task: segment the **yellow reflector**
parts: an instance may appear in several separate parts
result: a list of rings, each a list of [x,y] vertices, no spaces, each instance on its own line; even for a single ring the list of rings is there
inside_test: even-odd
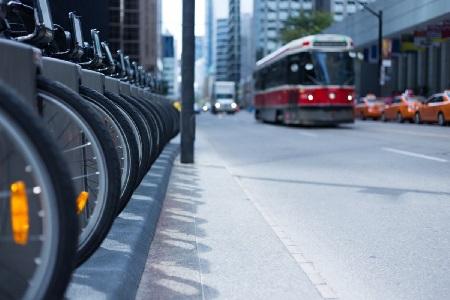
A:
[[[85,208],[88,200],[89,194],[88,192],[82,191],[77,198],[76,204],[77,208],[77,214],[80,214]]]
[[[24,182],[19,181],[12,184],[10,188],[11,193],[10,198],[11,217],[13,237],[16,244],[22,245],[26,245],[28,241],[29,229],[30,228],[29,221],[29,213],[28,200],[26,190],[26,186]]]

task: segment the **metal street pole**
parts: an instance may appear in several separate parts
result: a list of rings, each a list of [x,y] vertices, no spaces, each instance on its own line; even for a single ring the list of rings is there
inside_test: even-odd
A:
[[[357,0],[357,1],[361,6],[378,19],[378,69],[377,73],[378,79],[379,96],[381,96],[382,91],[383,79],[382,69],[383,65],[383,12],[384,11],[380,10],[377,12],[370,8],[367,4]]]
[[[194,163],[194,150],[195,128],[194,99],[195,54],[195,34],[194,30],[195,26],[195,0],[183,0],[183,6],[182,55],[182,99],[181,122],[181,163],[188,164]]]

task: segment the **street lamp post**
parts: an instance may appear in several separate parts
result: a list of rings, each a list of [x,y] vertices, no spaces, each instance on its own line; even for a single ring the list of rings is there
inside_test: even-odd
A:
[[[377,12],[371,8],[365,3],[362,2],[358,0],[356,0],[361,6],[378,19],[378,70],[377,74],[378,76],[379,96],[381,96],[382,90],[383,81],[384,81],[382,72],[383,62],[383,12],[384,11],[380,10]]]
[[[185,163],[187,164],[194,163],[194,151],[195,129],[194,99],[195,53],[195,0],[183,0],[182,41],[182,98],[181,121],[181,163]]]

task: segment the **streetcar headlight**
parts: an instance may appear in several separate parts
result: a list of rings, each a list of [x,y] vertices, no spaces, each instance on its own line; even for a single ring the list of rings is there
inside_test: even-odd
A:
[[[349,100],[347,101],[353,101],[353,96],[352,95],[348,95],[347,99]]]
[[[221,107],[220,103],[215,103],[215,108],[219,109]]]
[[[308,99],[309,101],[313,101],[314,100],[314,96],[312,95],[308,95]]]
[[[329,96],[330,99],[333,100],[336,98],[336,94],[334,93],[330,93]]]
[[[232,110],[233,109],[236,109],[237,108],[237,104],[233,102],[231,105]]]

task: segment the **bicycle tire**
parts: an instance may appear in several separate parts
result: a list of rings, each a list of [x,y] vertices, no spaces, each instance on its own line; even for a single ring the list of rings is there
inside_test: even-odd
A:
[[[141,106],[145,108],[149,115],[149,118],[153,121],[153,125],[156,129],[157,139],[157,143],[158,147],[155,149],[155,153],[153,153],[152,159],[152,163],[155,161],[161,152],[164,146],[165,134],[165,130],[163,122],[160,114],[156,108],[147,100],[139,96],[140,97],[133,97],[134,101]]]
[[[55,245],[49,245],[53,248],[52,255],[53,263],[45,263],[44,258],[37,268],[46,268],[46,282],[27,282],[27,291],[20,291],[24,294],[19,298],[30,299],[61,299],[70,280],[71,274],[75,266],[75,260],[77,244],[78,228],[75,206],[75,195],[69,173],[65,167],[65,162],[55,142],[50,136],[39,118],[29,105],[0,82],[0,112],[9,116],[8,125],[17,126],[26,138],[20,141],[28,145],[28,151],[37,153],[42,163],[38,170],[43,178],[48,177],[52,187],[42,187],[42,195],[52,195],[46,201],[55,200],[46,204],[53,209],[53,213],[44,211],[41,217],[48,218],[47,222],[56,226],[52,232],[55,236]],[[13,288],[12,275],[5,281],[0,282],[8,285],[8,288]],[[15,268],[21,268],[22,264],[16,264]],[[45,241],[45,235],[40,240]],[[34,292],[33,287],[39,289]]]
[[[126,185],[122,192],[120,201],[117,207],[117,211],[120,212],[122,207],[126,206],[133,193],[136,186],[137,176],[139,172],[139,156],[136,138],[130,124],[126,118],[114,103],[113,103],[105,96],[94,90],[84,86],[80,86],[80,94],[95,105],[97,105],[103,108],[104,112],[109,113],[122,131],[123,138],[126,142],[127,151],[129,151],[129,157],[128,161],[129,165],[129,169],[125,176],[127,177]]]
[[[79,241],[77,253],[77,264],[80,265],[90,257],[101,244],[106,237],[114,221],[120,197],[120,168],[114,145],[107,130],[104,126],[87,101],[68,87],[58,82],[46,78],[42,76],[37,76],[37,83],[38,91],[50,94],[52,96],[77,114],[87,125],[97,139],[101,151],[102,157],[106,163],[106,181],[105,198],[101,204],[100,210],[97,215],[99,219],[90,220],[92,230],[86,233],[87,237]],[[81,236],[85,232],[80,232]]]
[[[148,108],[135,98],[130,96],[122,95],[123,98],[129,103],[135,107],[144,115],[144,119],[149,129],[151,135],[151,139],[154,141],[153,146],[150,150],[150,156],[148,161],[146,165],[145,172],[144,176],[149,171],[157,156],[159,152],[160,144],[160,129],[158,126],[154,115]]]
[[[147,172],[147,165],[150,160],[151,150],[153,146],[152,136],[144,116],[142,112],[138,110],[135,106],[128,102],[122,97],[116,94],[106,91],[104,96],[106,96],[117,105],[127,112],[134,122],[140,134],[141,144],[140,142],[141,150],[141,159],[139,169],[138,179],[136,183],[136,187],[140,182]]]

